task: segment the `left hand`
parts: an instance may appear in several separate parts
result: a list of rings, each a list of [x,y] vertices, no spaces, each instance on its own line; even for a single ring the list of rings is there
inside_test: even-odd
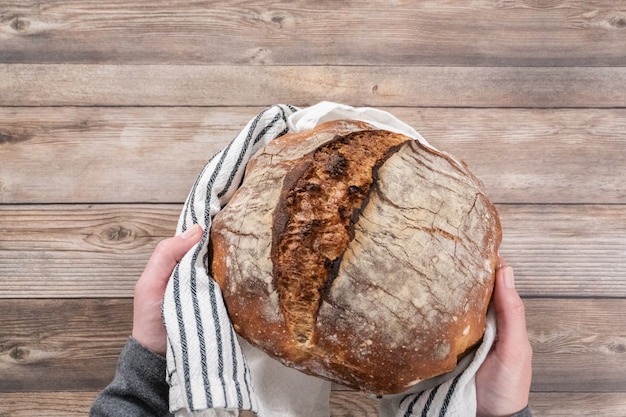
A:
[[[189,250],[200,240],[203,230],[197,223],[181,235],[163,240],[158,244],[136,284],[134,292],[134,304],[132,337],[143,346],[151,351],[165,357],[167,336],[161,313],[161,308],[167,283],[176,265]]]

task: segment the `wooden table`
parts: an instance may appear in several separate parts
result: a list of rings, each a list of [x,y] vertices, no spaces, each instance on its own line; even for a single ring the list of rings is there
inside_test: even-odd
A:
[[[626,30],[626,2],[613,0],[581,1],[504,0],[446,1],[241,1],[237,2],[80,0],[51,1],[3,0],[0,4],[0,416],[85,416],[94,396],[112,379],[118,355],[131,329],[132,288],[156,242],[173,234],[182,202],[204,163],[262,108],[275,102],[304,106],[323,100],[384,108],[415,127],[430,143],[463,159],[484,182],[501,215],[505,235],[501,252],[515,269],[518,288],[525,300],[529,331],[535,354],[531,401],[535,416],[626,416]],[[336,388],[332,396],[333,416],[375,416],[375,403],[358,393]]]

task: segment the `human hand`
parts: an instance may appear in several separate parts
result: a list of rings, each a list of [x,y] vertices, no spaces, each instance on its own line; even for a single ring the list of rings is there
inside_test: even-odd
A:
[[[532,349],[527,335],[524,305],[515,288],[513,270],[501,258],[501,267],[497,270],[493,301],[496,315],[497,329],[496,339],[492,348],[476,375],[477,413],[478,417],[500,417],[509,416],[525,408],[528,403],[532,372]]]
[[[161,316],[161,306],[168,281],[176,265],[182,258],[200,239],[203,229],[196,224],[181,235],[163,240],[157,245],[142,274],[135,285],[132,337],[146,348],[165,357],[167,333]]]

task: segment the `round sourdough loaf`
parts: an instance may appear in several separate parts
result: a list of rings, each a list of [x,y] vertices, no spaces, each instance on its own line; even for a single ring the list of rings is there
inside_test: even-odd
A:
[[[285,365],[371,394],[401,393],[420,381],[454,370],[458,360],[481,340],[493,287],[501,229],[496,209],[484,194],[480,181],[453,158],[400,134],[377,129],[363,122],[343,120],[323,124],[311,131],[283,136],[269,143],[249,162],[243,183],[227,205],[214,218],[211,230],[211,272],[221,287],[228,312],[238,334]]]

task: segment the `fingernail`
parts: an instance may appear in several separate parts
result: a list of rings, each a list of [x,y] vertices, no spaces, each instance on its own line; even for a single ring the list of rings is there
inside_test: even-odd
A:
[[[505,288],[509,288],[510,289],[515,288],[514,275],[513,269],[510,267],[505,267],[503,271],[504,284]]]
[[[195,224],[190,228],[188,229],[180,236],[184,239],[188,239],[194,236],[198,233],[200,228],[199,224]]]

